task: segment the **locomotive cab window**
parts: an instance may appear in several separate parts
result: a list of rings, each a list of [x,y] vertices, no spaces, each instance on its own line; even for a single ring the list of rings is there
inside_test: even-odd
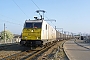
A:
[[[33,23],[25,23],[24,29],[25,28],[33,28]]]
[[[42,27],[42,23],[36,23],[32,22],[34,23],[26,23],[24,27],[25,28],[41,28]]]
[[[34,28],[41,28],[42,27],[42,23],[34,23]]]

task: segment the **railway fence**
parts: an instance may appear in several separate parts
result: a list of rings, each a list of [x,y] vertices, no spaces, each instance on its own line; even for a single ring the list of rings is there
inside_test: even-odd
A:
[[[11,43],[16,43],[20,42],[21,38],[12,38],[14,39],[9,40],[11,39],[6,40],[6,41],[2,39],[0,39],[0,44],[4,44]]]

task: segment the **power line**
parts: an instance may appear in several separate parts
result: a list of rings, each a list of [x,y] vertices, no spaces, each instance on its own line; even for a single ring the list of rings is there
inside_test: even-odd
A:
[[[37,5],[33,0],[31,0],[38,9],[40,10],[40,9]]]
[[[22,25],[20,24],[8,21],[1,19],[0,20],[13,24],[15,24]],[[1,13],[1,16],[8,18],[12,20],[15,20],[11,18],[3,15]]]
[[[6,21],[6,22],[17,25],[24,26],[22,25],[17,23],[9,22],[11,21]]]
[[[50,19],[49,18],[45,16],[48,20],[52,20]],[[51,21],[50,22],[55,26]]]
[[[31,0],[36,7],[40,10],[40,9],[37,5],[33,0]],[[40,16],[41,16],[40,12],[38,12]]]
[[[38,9],[40,10],[40,9],[36,3],[32,0],[31,0]],[[51,23],[55,26],[52,22]],[[39,14],[40,16],[40,11]],[[46,18],[49,20],[47,17]]]
[[[40,9],[36,3],[32,0],[31,0],[38,9],[40,10]],[[39,14],[40,16],[40,12],[38,12]],[[47,19],[48,19],[48,18],[47,17]]]
[[[1,13],[0,16],[2,16],[8,18],[12,20],[15,20],[11,18],[3,15]]]
[[[1,19],[0,20],[2,20],[8,23],[18,25],[23,26],[23,25],[16,23],[8,21]]]
[[[12,0],[17,6],[24,14],[25,15],[28,17],[25,13],[20,7],[14,0]]]

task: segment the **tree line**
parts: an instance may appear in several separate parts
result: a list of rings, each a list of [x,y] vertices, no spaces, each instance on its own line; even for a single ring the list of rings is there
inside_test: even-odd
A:
[[[14,35],[8,30],[3,31],[1,32],[1,36],[0,39],[2,40],[7,39],[5,40],[11,39],[9,40],[13,39]]]

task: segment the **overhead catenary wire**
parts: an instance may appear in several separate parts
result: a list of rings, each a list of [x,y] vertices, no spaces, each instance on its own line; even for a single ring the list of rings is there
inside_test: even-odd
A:
[[[1,20],[8,23],[17,25],[24,26],[22,25],[17,23],[11,22],[6,20],[0,19]]]
[[[40,9],[37,5],[33,0],[31,0],[34,5],[40,10]],[[40,12],[38,12],[40,16],[41,16]]]
[[[33,0],[31,0],[38,9],[40,10],[40,9],[37,5]]]
[[[36,7],[40,10],[39,6],[32,0],[31,0]],[[51,21],[50,22],[55,26]],[[47,17],[46,18],[49,20]],[[40,13],[39,14],[40,16]]]
[[[8,23],[19,25],[23,26],[21,24],[15,23],[10,21],[2,20],[4,21]],[[14,0],[12,0],[18,7],[24,14],[25,15],[28,17],[24,12]],[[0,15],[7,18],[8,18],[12,20],[15,20],[11,18],[3,15],[1,13]],[[1,20],[3,19],[0,19]]]
[[[6,22],[17,25],[24,26],[22,25],[17,23],[9,22],[11,21],[6,21]]]
[[[27,18],[28,16],[26,14],[20,7],[14,0],[12,0],[17,6],[24,14]]]
[[[36,3],[32,0],[31,0],[34,5],[40,10],[40,9]],[[38,12],[40,16],[41,16],[40,12]]]
[[[0,16],[13,20],[15,20],[13,18],[0,14]]]
[[[46,16],[45,16],[48,20],[52,20],[50,19]],[[55,26],[51,21],[50,22]]]
[[[23,25],[13,22],[2,19],[0,19],[0,20],[4,21],[8,23],[19,25],[21,25],[21,26]],[[8,18],[12,20],[15,20],[11,18],[3,15],[1,13],[0,16],[2,16]]]

